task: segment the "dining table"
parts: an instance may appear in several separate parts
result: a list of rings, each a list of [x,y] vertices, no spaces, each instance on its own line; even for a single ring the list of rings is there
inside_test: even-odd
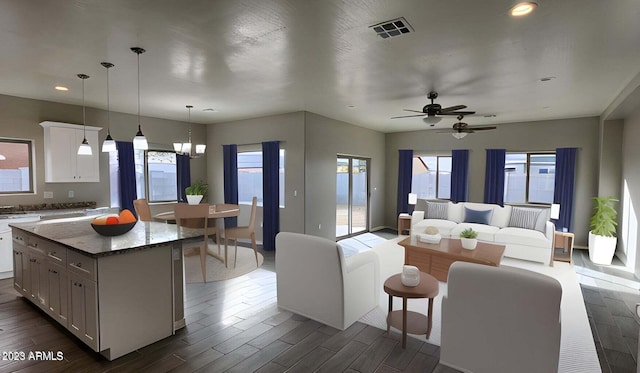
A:
[[[209,210],[208,219],[213,220],[208,223],[208,227],[216,227],[215,219],[231,217],[236,217],[240,215],[240,209],[238,204],[209,204]],[[176,219],[174,211],[167,211],[169,212],[158,213],[153,216],[153,221],[163,222],[170,224],[176,224]],[[182,226],[192,228],[201,228],[204,226],[202,218],[194,218],[192,219],[184,219],[188,222],[181,223]],[[224,257],[207,247],[207,253],[219,260],[227,265],[226,260],[227,248],[225,244],[225,253]],[[218,247],[220,251],[220,242],[219,231],[216,235],[215,241]]]

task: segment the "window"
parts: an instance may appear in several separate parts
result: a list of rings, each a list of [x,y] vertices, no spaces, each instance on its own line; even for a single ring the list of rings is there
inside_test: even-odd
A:
[[[417,156],[413,158],[412,185],[412,193],[417,194],[418,198],[427,199],[449,199],[451,186],[451,172],[452,156]]]
[[[239,151],[237,154],[238,176],[238,200],[240,204],[251,204],[253,196],[257,196],[258,200],[258,205],[262,205],[263,201],[263,178],[262,151]],[[284,206],[284,180],[285,172],[284,168],[285,158],[285,150],[280,148],[279,175],[279,204],[282,209]]]
[[[146,173],[147,187],[146,194],[148,202],[156,202],[177,201],[177,176],[176,155],[174,152],[162,151],[146,151]]]
[[[6,139],[0,139],[0,194],[34,193],[33,173],[32,140]]]
[[[505,157],[505,175],[504,198],[504,203],[553,203],[554,188],[555,180],[555,153],[507,153]]]
[[[134,150],[134,155],[136,186],[136,192],[137,198],[145,198],[150,202],[164,202],[177,201],[177,175],[176,154],[172,151],[152,151]],[[109,157],[110,191],[111,207],[120,207],[119,165],[117,152],[110,152]]]

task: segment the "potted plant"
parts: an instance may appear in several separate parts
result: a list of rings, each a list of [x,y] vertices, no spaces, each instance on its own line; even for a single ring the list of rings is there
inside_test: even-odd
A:
[[[208,188],[208,184],[201,182],[196,182],[185,188],[185,193],[187,198],[187,202],[192,205],[199,204],[203,198],[207,194]]]
[[[477,232],[475,231],[471,228],[467,228],[460,233],[461,243],[463,248],[469,250],[473,250],[476,248],[477,242]]]
[[[589,243],[588,247],[590,260],[595,264],[610,265],[617,245],[616,229],[617,223],[617,212],[614,206],[619,201],[613,197],[593,197],[594,207],[590,222]]]

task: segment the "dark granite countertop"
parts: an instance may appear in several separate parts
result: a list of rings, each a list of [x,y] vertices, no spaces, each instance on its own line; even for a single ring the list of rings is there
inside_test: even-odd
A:
[[[124,253],[133,250],[140,250],[200,236],[202,235],[202,229],[179,228],[175,225],[156,222],[138,222],[131,231],[119,236],[111,237],[103,236],[94,231],[90,224],[93,217],[77,217],[73,218],[60,219],[30,223],[9,224],[10,226],[63,245],[78,252],[95,257]]]

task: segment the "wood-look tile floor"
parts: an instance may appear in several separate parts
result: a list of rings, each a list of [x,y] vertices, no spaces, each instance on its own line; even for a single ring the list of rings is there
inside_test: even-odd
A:
[[[203,284],[188,284],[185,307],[187,326],[172,336],[110,362],[90,350],[36,307],[25,300],[12,288],[12,279],[0,280],[0,352],[60,351],[64,353],[64,361],[0,361],[0,372],[244,372],[451,372],[455,371],[439,364],[439,347],[408,337],[406,350],[399,346],[399,333],[388,334],[382,330],[357,322],[344,332],[277,308],[273,253],[265,253],[265,263],[262,268],[240,278]]]

